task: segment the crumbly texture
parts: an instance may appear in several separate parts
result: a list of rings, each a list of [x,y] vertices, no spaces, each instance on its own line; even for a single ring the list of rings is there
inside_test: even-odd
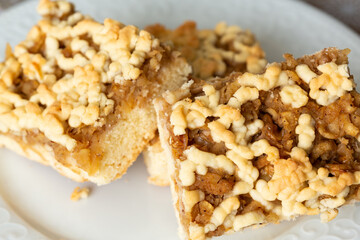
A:
[[[166,155],[162,149],[158,134],[157,134],[155,138],[150,142],[148,147],[144,150],[142,154],[150,176],[148,178],[148,182],[154,185],[161,186],[168,186],[169,184],[169,177],[167,163],[167,159]]]
[[[193,69],[192,76],[206,79],[218,76],[225,76],[234,71],[240,72],[262,73],[267,62],[265,59],[265,54],[256,40],[253,34],[248,30],[244,30],[237,26],[229,26],[222,22],[218,23],[213,29],[198,30],[194,21],[187,21],[174,30],[167,29],[162,25],[158,24],[146,27],[145,29],[164,42],[168,41],[168,43],[178,49],[189,62]]]
[[[76,187],[72,193],[70,199],[75,202],[81,200],[81,199],[85,199],[88,198],[88,197],[90,193],[90,189],[85,187],[85,188]]]
[[[225,88],[205,83],[199,92],[199,84],[189,82],[181,92],[168,93],[161,99],[155,100],[155,107],[158,114],[160,138],[169,160],[172,191],[176,210],[185,239],[197,240],[217,236],[251,227],[292,219],[301,215],[312,215],[321,214],[321,220],[325,222],[332,220],[337,215],[339,207],[351,201],[358,200],[360,177],[359,150],[360,124],[360,95],[356,92],[353,79],[348,70],[347,49],[327,48],[315,54],[296,59],[287,54],[285,63],[271,63],[263,74],[254,74],[248,73],[228,76],[222,80],[227,82]],[[301,95],[299,102],[293,103],[291,94],[280,94],[290,88]]]
[[[185,59],[168,46],[164,46],[148,32],[130,25],[126,26],[112,19],[105,19],[103,24],[99,23],[75,10],[73,5],[65,1],[40,0],[38,11],[43,17],[30,31],[26,39],[15,47],[13,52],[8,45],[5,61],[0,64],[0,129],[1,135],[0,144],[30,158],[50,165],[66,176],[78,181],[89,180],[99,184],[107,183],[122,176],[148,143],[155,136],[156,120],[152,99],[168,89],[176,89],[185,81],[191,70]]]
[[[217,24],[214,29],[198,30],[195,22],[187,21],[174,30],[170,30],[159,24],[148,26],[146,29],[163,42],[179,50],[182,54],[192,66],[192,77],[208,80],[217,77],[223,77],[228,75],[234,71],[239,72],[262,73],[267,63],[264,52],[252,33],[248,30],[244,30],[237,26],[228,26],[223,22]],[[154,139],[148,148],[144,151],[143,156],[149,172],[149,182],[159,186],[169,185],[167,170],[165,162],[166,156],[159,148],[160,145],[159,140]]]

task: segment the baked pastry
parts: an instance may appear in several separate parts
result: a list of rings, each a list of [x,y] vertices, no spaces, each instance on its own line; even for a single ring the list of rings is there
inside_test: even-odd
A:
[[[159,24],[148,26],[145,29],[163,42],[172,46],[181,52],[191,65],[193,69],[192,76],[206,79],[218,76],[225,76],[234,71],[239,72],[261,73],[266,65],[265,54],[256,40],[254,34],[248,30],[244,30],[235,25],[229,26],[224,22],[218,23],[214,29],[197,29],[196,23],[192,21],[187,21],[174,30],[166,29],[163,25]]]
[[[228,26],[223,22],[216,25],[214,29],[198,30],[195,22],[188,21],[174,30],[170,30],[159,24],[146,27],[145,29],[165,43],[180,51],[192,66],[192,76],[197,78],[206,79],[210,79],[216,77],[222,77],[227,75],[234,71],[241,72],[262,73],[267,63],[264,53],[254,36],[249,30],[243,30],[237,26]],[[157,136],[143,153],[143,156],[150,176],[148,179],[150,183],[161,186],[165,186],[169,185],[169,180],[166,162],[167,162],[165,154],[164,154]]]
[[[234,232],[247,228],[293,219],[298,216],[319,214],[323,223],[331,220],[338,214],[338,207],[355,200],[359,200],[360,167],[359,160],[360,116],[360,94],[356,92],[353,78],[348,71],[348,49],[327,48],[315,54],[296,59],[286,53],[285,62],[268,64],[264,74],[234,73],[214,84],[202,81],[189,81],[179,91],[165,93],[163,98],[155,99],[155,106],[158,116],[160,139],[169,159],[171,187],[176,211],[180,224],[183,239],[199,240]]]
[[[185,82],[191,69],[184,58],[167,46],[162,46],[159,40],[146,31],[106,18],[103,25],[74,10],[74,6],[66,1],[41,0],[37,10],[44,17],[31,30],[25,40],[15,47],[14,52],[8,47],[5,61],[0,66],[0,144],[16,152],[29,158],[51,166],[64,175],[77,181],[91,181],[98,184],[108,183],[122,176],[153,137],[156,131],[156,115],[151,100],[167,89],[175,89]]]

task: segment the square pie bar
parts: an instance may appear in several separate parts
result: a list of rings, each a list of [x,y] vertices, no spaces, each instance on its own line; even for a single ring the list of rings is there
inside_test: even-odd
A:
[[[234,71],[241,72],[262,73],[267,62],[264,58],[265,54],[256,40],[254,34],[248,30],[244,30],[235,25],[229,26],[224,22],[218,23],[214,29],[197,29],[196,23],[192,21],[187,21],[174,30],[170,30],[159,24],[152,25],[144,28],[163,42],[167,43],[181,52],[191,65],[193,69],[192,76],[206,79],[218,76],[225,76]]]
[[[285,54],[285,62],[269,64],[263,74],[240,73],[232,74],[216,83],[196,81],[191,80],[178,91],[165,93],[163,98],[155,100],[161,143],[169,159],[171,185],[174,203],[181,228],[181,234],[184,239],[199,240],[234,232],[247,228],[293,219],[298,216],[320,214],[321,220],[325,222],[332,220],[338,213],[338,207],[359,199],[360,167],[359,161],[360,151],[360,95],[356,92],[353,78],[348,71],[348,49],[341,50],[329,48],[314,54],[297,59]]]
[[[221,77],[229,75],[232,71],[241,72],[262,73],[267,63],[264,52],[252,33],[248,30],[243,30],[237,26],[228,26],[223,22],[220,23],[212,30],[207,29],[203,30],[198,30],[195,22],[188,21],[174,30],[169,30],[159,24],[146,27],[145,29],[161,40],[161,42],[167,43],[172,47],[181,52],[182,54],[192,66],[192,76],[197,78],[206,79],[210,79],[219,76]],[[149,175],[148,181],[156,185],[164,186],[169,185],[169,180],[166,156],[163,151],[158,136],[150,142],[149,146],[143,153],[144,159],[148,169]]]
[[[150,33],[132,26],[127,26],[110,19],[105,19],[104,24],[99,23],[75,11],[73,5],[65,1],[57,1],[41,0],[37,11],[44,17],[31,30],[25,40],[15,47],[14,52],[8,47],[5,61],[0,64],[0,144],[16,152],[29,158],[51,166],[64,175],[77,181],[89,180],[98,184],[105,184],[122,176],[148,143],[156,135],[156,115],[151,100],[167,89],[176,89],[186,81],[191,69],[184,58],[180,57],[178,52],[174,52],[167,46],[163,47],[158,39],[154,38]]]

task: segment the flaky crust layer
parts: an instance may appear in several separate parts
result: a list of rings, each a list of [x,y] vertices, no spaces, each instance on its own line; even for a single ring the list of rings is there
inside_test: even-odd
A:
[[[158,136],[151,141],[152,143],[148,146],[146,150],[144,150],[142,155],[144,159],[149,175],[148,179],[149,183],[159,186],[169,186],[169,178],[168,173],[167,158],[161,146]]]
[[[74,158],[71,154],[65,155],[61,162],[56,159],[54,151],[50,146],[41,144],[31,143],[18,139],[14,139],[12,136],[0,135],[0,146],[10,149],[20,155],[43,164],[50,166],[64,176],[78,182],[91,181],[100,185],[108,183],[122,176],[136,159],[143,149],[155,135],[155,131],[154,124],[156,127],[155,113],[147,110],[138,108],[133,110],[127,117],[128,121],[137,122],[133,125],[120,123],[112,128],[112,130],[102,136],[101,143],[101,149],[104,154],[103,160],[96,173],[90,175],[88,171],[84,171],[84,168],[81,164],[81,159],[77,156]],[[144,127],[135,131],[138,126]],[[132,139],[126,138],[132,135]],[[146,121],[141,122],[144,117]],[[114,142],[120,143],[122,144],[114,144]]]
[[[15,140],[8,136],[2,135],[0,138],[0,146],[8,149],[18,154],[27,158],[38,162],[45,165],[49,165],[57,171],[62,175],[71,179],[75,181],[82,182],[87,180],[87,176],[79,171],[80,169],[73,167],[67,167],[60,163],[55,159],[53,150],[51,148],[47,148],[43,145],[32,145],[22,142],[24,141]]]

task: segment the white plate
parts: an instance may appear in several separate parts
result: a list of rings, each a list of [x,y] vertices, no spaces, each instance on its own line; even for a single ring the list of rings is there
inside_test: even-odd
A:
[[[64,178],[51,169],[18,156],[6,150],[0,150],[0,240],[21,239],[75,239],[79,240],[146,239],[168,240],[177,238],[177,225],[172,207],[169,189],[149,185],[146,180],[147,174],[142,159],[139,159],[122,179],[100,188],[88,183],[80,184]],[[346,27],[330,17],[298,1],[284,0],[235,0],[213,1],[171,0],[167,1],[157,0],[153,1],[141,0],[124,1],[102,0],[79,0],[75,2],[81,11],[95,17],[98,21],[110,16],[127,24],[134,24],[142,27],[159,21],[173,28],[188,19],[196,20],[200,28],[211,28],[219,21],[225,20],[230,24],[236,24],[254,31],[265,50],[270,61],[279,61],[284,52],[289,52],[297,56],[316,51],[329,46],[352,49],[350,69],[358,80],[360,76],[360,38]],[[360,207],[351,206],[342,208],[337,219],[328,224],[321,224],[318,217],[303,217],[296,221],[269,226],[253,231],[247,231],[224,237],[222,239],[331,239],[360,239]],[[0,46],[4,47],[7,41],[13,46],[24,38],[28,30],[38,19],[35,10],[37,2],[30,1],[1,13],[0,18]],[[70,194],[76,186],[89,186],[93,189],[90,198],[73,203],[69,200]],[[0,53],[1,59],[5,52],[1,49]]]

